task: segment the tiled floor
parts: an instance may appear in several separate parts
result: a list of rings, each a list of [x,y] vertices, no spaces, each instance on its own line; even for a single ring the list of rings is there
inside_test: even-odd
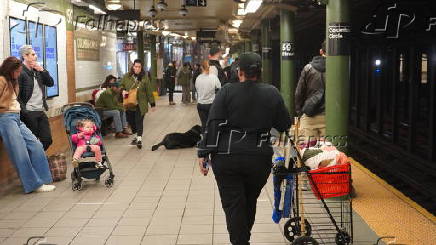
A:
[[[104,186],[104,182],[87,181],[83,190],[79,192],[71,191],[71,183],[69,179],[56,183],[56,192],[24,195],[18,186],[16,192],[0,198],[0,244],[24,244],[29,236],[44,235],[49,243],[74,245],[123,244],[171,245],[178,244],[229,244],[224,215],[222,211],[219,197],[213,175],[201,176],[197,168],[195,149],[169,150],[162,148],[154,152],[149,150],[153,144],[159,141],[166,134],[172,132],[182,132],[199,123],[195,105],[184,106],[179,104],[170,108],[166,102],[166,98],[162,98],[156,112],[150,113],[145,117],[144,148],[140,150],[133,146],[128,145],[131,139],[114,139],[108,136],[105,142],[116,177],[114,187],[109,189]],[[269,182],[259,198],[256,223],[253,229],[252,244],[288,244],[282,234],[282,226],[274,224],[271,219],[272,203],[272,183]],[[357,240],[354,244],[368,244],[375,240],[375,236],[361,219],[356,219],[358,228],[355,232]],[[359,233],[366,234],[359,243]]]

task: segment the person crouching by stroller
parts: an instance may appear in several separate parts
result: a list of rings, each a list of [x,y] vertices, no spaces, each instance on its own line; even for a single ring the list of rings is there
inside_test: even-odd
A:
[[[72,142],[76,144],[77,147],[74,153],[72,162],[75,169],[78,165],[79,160],[84,152],[85,152],[89,149],[95,154],[96,166],[98,168],[103,168],[102,161],[102,156],[100,146],[102,144],[100,136],[95,133],[97,128],[94,122],[88,119],[78,121],[76,126],[79,132],[71,136]]]

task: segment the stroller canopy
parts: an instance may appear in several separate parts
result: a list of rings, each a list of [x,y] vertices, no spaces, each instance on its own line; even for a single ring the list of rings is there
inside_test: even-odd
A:
[[[63,113],[64,119],[65,128],[72,134],[76,133],[77,129],[76,128],[77,121],[85,119],[89,119],[93,121],[98,128],[101,128],[102,123],[99,115],[95,110],[91,104],[88,105],[84,104],[71,104],[65,109]]]

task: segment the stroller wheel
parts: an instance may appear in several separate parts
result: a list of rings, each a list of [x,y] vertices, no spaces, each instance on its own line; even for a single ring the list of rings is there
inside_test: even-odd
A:
[[[286,222],[284,226],[284,234],[287,239],[289,242],[293,242],[297,237],[304,236],[310,236],[311,234],[311,227],[307,219],[305,219],[305,234],[301,234],[301,230],[300,223],[301,218],[299,217],[293,217]]]
[[[96,182],[99,182],[100,180],[100,176],[99,176],[95,178]]]
[[[303,236],[295,239],[292,243],[292,245],[318,245],[319,243],[313,238],[309,236]]]
[[[335,241],[337,245],[345,245],[350,244],[351,240],[350,236],[347,232],[343,231],[341,231],[336,234],[336,236]]]
[[[111,188],[113,186],[114,180],[111,178],[109,178],[105,181],[105,185],[107,188]]]
[[[83,183],[81,182],[75,182],[74,184],[73,182],[72,189],[74,191],[81,191],[83,187]]]

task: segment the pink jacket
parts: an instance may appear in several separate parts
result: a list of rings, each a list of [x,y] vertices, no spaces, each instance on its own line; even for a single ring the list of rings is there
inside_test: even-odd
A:
[[[84,134],[82,138],[81,136],[80,138],[79,133],[74,134],[71,136],[72,142],[76,144],[76,146],[81,146],[91,144],[87,142],[92,138],[90,137],[94,137],[98,139],[98,143],[93,145],[100,145],[102,144],[101,137],[97,135],[92,132],[92,134],[87,133],[83,132],[82,133]]]

